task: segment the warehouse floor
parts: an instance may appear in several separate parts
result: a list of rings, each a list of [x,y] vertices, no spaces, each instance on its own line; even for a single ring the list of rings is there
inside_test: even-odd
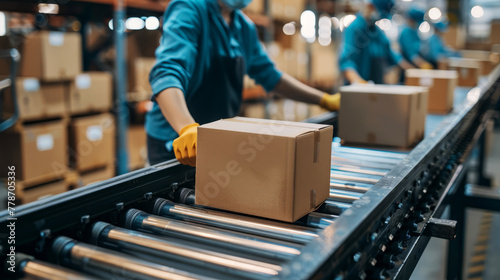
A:
[[[500,239],[494,237],[500,235],[500,213],[492,213],[475,210],[467,210],[466,258],[466,264],[464,268],[464,279],[477,280],[481,279],[486,280],[493,280],[500,279],[500,253]],[[446,240],[432,238],[422,256],[410,280],[438,280],[445,279],[447,244]],[[496,184],[496,188],[500,189],[500,129],[496,129],[494,138],[495,140],[486,164],[487,174],[493,177]],[[486,256],[485,261],[475,261],[484,257],[478,253],[477,245],[479,244],[478,237],[487,236],[489,232],[489,242],[487,242]]]

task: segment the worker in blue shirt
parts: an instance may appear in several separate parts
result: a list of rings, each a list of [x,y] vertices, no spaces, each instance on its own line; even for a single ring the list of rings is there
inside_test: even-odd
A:
[[[422,69],[432,69],[432,65],[421,56],[421,42],[418,34],[418,30],[420,25],[424,20],[425,12],[417,7],[413,7],[408,10],[407,15],[407,23],[400,34],[399,41],[401,52],[404,58],[415,66]]]
[[[164,14],[163,34],[160,44],[155,53],[156,63],[150,73],[150,83],[152,87],[154,104],[152,110],[147,114],[145,127],[148,137],[148,155],[151,165],[176,157],[182,164],[196,166],[197,129],[198,125],[237,115],[242,101],[243,78],[246,73],[263,86],[266,91],[273,91],[285,97],[310,104],[318,104],[329,110],[339,110],[340,95],[330,95],[305,85],[288,75],[277,70],[260,43],[255,26],[240,10],[249,4],[252,0],[172,0]],[[168,150],[171,143],[172,151]]]
[[[384,84],[384,74],[389,66],[399,65],[403,69],[411,68],[411,65],[403,59],[400,54],[396,53],[391,47],[390,42],[383,31],[374,23],[383,18],[389,18],[394,5],[393,0],[366,0],[367,2],[363,9],[356,15],[356,19],[344,30],[344,41],[342,50],[339,61],[341,71],[348,83],[367,83],[367,81],[371,81],[377,84]]]
[[[423,58],[433,65],[434,68],[437,68],[438,61],[443,58],[452,57],[461,57],[460,53],[446,46],[441,38],[442,34],[446,32],[448,27],[448,23],[444,21],[439,21],[433,24],[434,30],[434,34],[429,37],[429,38],[422,42],[421,50]]]

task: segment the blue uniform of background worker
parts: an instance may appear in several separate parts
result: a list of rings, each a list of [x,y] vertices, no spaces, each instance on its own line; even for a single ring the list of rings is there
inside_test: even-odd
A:
[[[421,57],[421,42],[418,33],[418,29],[420,25],[424,20],[425,12],[419,8],[413,7],[407,13],[407,24],[402,31],[399,38],[399,42],[402,54],[404,58],[415,66],[424,69],[432,69],[432,65]]]
[[[448,23],[441,21],[433,24],[434,28],[434,34],[427,39],[422,42],[421,51],[423,58],[433,65],[434,68],[437,68],[438,61],[443,58],[452,57],[461,57],[460,53],[446,46],[445,45],[441,37],[441,35],[447,31]]]
[[[412,68],[398,53],[394,52],[386,35],[375,23],[377,21],[383,18],[389,18],[391,10],[394,5],[393,0],[367,0],[365,7],[356,15],[356,19],[344,30],[344,43],[339,62],[341,71],[346,79],[350,83],[365,83],[368,81],[372,81],[377,84],[384,84],[384,74],[388,66],[398,65],[404,69]]]
[[[145,127],[148,135],[148,155],[151,165],[176,157],[181,163],[196,166],[196,156],[197,127],[201,124],[238,115],[242,100],[243,78],[246,73],[269,91],[273,91],[285,97],[299,101],[319,105],[330,110],[338,110],[341,95],[330,95],[305,85],[288,75],[277,70],[259,42],[255,25],[239,10],[249,4],[252,0],[175,0],[170,2],[164,16],[163,35],[160,44],[155,53],[157,61],[150,74],[150,81],[153,92],[153,109],[147,114]],[[172,143],[172,151],[168,151],[168,143]]]

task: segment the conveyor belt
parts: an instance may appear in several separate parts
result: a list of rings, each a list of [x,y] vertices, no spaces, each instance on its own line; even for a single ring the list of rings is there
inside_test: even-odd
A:
[[[91,226],[91,239],[87,242],[79,242],[71,238],[63,236],[56,238],[52,249],[56,262],[76,270],[70,271],[52,266],[45,271],[54,279],[62,274],[69,275],[83,273],[100,278],[105,278],[119,271],[121,275],[133,276],[143,279],[164,279],[168,278],[185,279],[235,279],[264,279],[276,277],[282,270],[282,264],[301,254],[302,249],[317,236],[320,231],[330,225],[357,200],[390,170],[342,163],[361,160],[376,164],[395,165],[407,155],[407,153],[348,147],[344,147],[337,143],[332,147],[332,161],[337,164],[332,165],[330,197],[324,206],[303,218],[294,225],[189,205],[175,203],[165,199],[159,198],[152,202],[152,206],[148,212],[130,208],[126,213],[118,227],[105,222],[97,221]],[[31,275],[33,263],[20,269],[25,269],[27,275]],[[338,163],[334,158],[342,158]]]
[[[489,102],[498,97],[497,82],[500,72],[498,67],[480,89],[470,91],[459,87],[455,98],[456,109],[447,116],[428,116],[426,138],[416,147],[408,152],[392,150],[342,146],[336,138],[332,147],[330,196],[320,208],[293,224],[274,221],[193,205],[194,169],[171,161],[16,208],[12,217],[6,210],[0,214],[0,226],[4,227],[16,217],[16,252],[25,254],[17,264],[15,277],[61,279],[94,277],[98,278],[171,279],[301,279],[311,278],[348,279],[379,279],[389,277],[405,280],[415,265],[428,238],[424,232],[431,218],[441,213],[446,196],[463,175],[463,160],[469,155],[488,112]],[[8,254],[7,238],[2,238],[3,256]]]

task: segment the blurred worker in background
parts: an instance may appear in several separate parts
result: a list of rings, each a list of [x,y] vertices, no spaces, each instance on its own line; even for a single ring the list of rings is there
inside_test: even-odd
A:
[[[339,61],[341,71],[348,83],[367,83],[367,81],[372,81],[377,84],[384,84],[384,74],[389,66],[398,65],[405,70],[413,67],[407,62],[397,53],[391,47],[390,42],[383,31],[375,24],[378,20],[391,17],[391,10],[394,5],[393,0],[365,0],[365,5],[357,15],[355,20],[344,30],[344,43]]]
[[[413,7],[408,10],[407,15],[407,23],[400,34],[399,41],[401,52],[404,58],[415,66],[422,69],[433,69],[432,65],[421,56],[421,41],[418,34],[418,30],[420,25],[424,20],[425,12],[417,7]]]
[[[448,47],[444,43],[442,38],[442,34],[446,32],[448,27],[448,21],[439,21],[433,24],[434,30],[434,34],[427,39],[422,42],[421,50],[422,56],[425,60],[432,64],[434,68],[437,68],[438,62],[440,59],[450,57],[459,57],[461,56],[459,52]]]
[[[163,35],[159,46],[156,51],[156,63],[150,74],[150,82],[152,87],[154,104],[147,116],[145,125],[148,136],[148,155],[151,165],[176,157],[182,164],[196,166],[197,129],[198,125],[224,118],[234,117],[238,114],[242,100],[243,78],[246,73],[263,86],[266,91],[273,91],[287,98],[312,104],[317,104],[329,110],[338,110],[341,95],[330,95],[305,85],[288,75],[277,70],[269,58],[258,39],[256,27],[240,10],[248,5],[252,0],[175,0],[170,2],[164,16]]]

